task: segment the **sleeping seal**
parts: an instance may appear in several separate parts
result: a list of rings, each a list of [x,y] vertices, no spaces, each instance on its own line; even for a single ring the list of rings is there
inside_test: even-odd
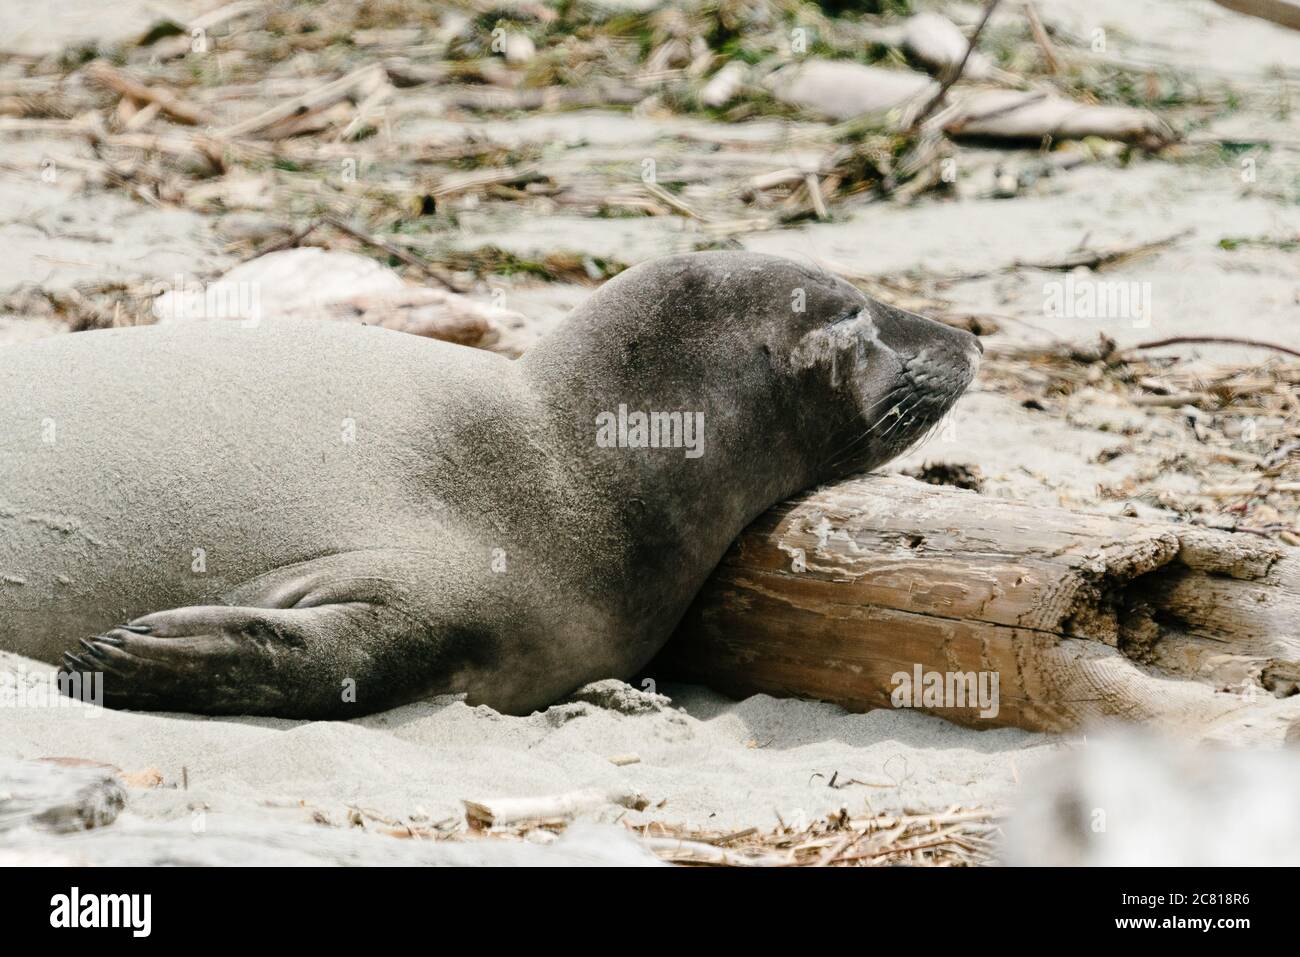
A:
[[[805,487],[886,463],[936,423],[972,378],[980,348],[968,333],[875,302],[837,278],[780,258],[736,251],[669,257],[638,266],[608,282],[521,360],[379,329],[331,323],[199,323],[93,331],[11,347],[0,362],[0,649],[102,675],[105,703],[117,707],[311,718],[350,717],[439,693],[457,693],[511,714],[543,707],[593,679],[631,676],[657,652],[735,535],[765,509]]]

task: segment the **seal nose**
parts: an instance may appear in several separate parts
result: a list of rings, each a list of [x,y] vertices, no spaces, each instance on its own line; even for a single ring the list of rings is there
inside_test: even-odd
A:
[[[872,314],[880,341],[901,356],[914,357],[927,352],[944,354],[957,366],[970,365],[983,353],[983,347],[978,338],[971,333],[919,315],[879,303],[873,303]]]

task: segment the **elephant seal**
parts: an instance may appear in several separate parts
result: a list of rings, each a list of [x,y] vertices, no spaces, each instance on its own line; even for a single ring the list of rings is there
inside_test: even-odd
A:
[[[0,649],[102,675],[105,704],[136,709],[314,718],[350,717],[445,692],[516,714],[544,707],[592,679],[632,676],[664,644],[700,586],[742,528],[770,506],[811,485],[881,465],[935,424],[973,377],[980,347],[968,333],[872,301],[842,280],[785,259],[741,252],[708,252],[660,259],[632,268],[607,283],[520,360],[375,328],[326,323],[207,322],[86,332],[11,347],[0,362]]]

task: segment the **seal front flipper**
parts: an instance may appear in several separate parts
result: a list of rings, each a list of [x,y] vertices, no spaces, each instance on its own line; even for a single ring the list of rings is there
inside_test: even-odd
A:
[[[64,658],[66,671],[104,672],[104,704],[118,708],[310,718],[356,717],[431,692],[453,690],[458,666],[466,661],[465,639],[477,637],[448,617],[438,597],[421,590],[420,569],[427,575],[432,558],[422,554],[385,551],[347,552],[280,569],[246,584],[228,596],[232,604],[178,608],[149,614],[85,640]]]

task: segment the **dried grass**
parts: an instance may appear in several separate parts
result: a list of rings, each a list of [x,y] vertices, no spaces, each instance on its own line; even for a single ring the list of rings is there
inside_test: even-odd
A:
[[[993,809],[952,807],[940,812],[853,817],[845,810],[805,825],[781,824],[767,831],[754,826],[734,831],[713,831],[656,822],[623,825],[644,847],[661,860],[674,865],[736,867],[994,866],[994,842],[1004,813]],[[348,825],[355,827],[377,825],[380,832],[399,839],[450,841],[493,840],[551,843],[567,830],[568,821],[526,821],[502,827],[485,828],[465,819],[449,818],[436,822],[397,821],[360,807],[349,808]],[[313,808],[315,822],[334,827],[327,814]]]

